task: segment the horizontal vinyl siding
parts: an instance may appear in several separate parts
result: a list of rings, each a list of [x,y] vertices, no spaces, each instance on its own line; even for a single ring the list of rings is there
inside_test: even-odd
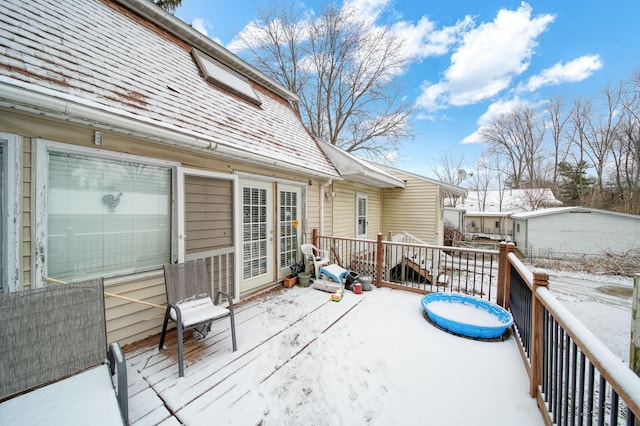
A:
[[[368,195],[368,227],[367,238],[371,239],[375,239],[377,234],[381,231],[381,195],[380,190],[360,184],[345,182],[339,182],[334,185],[334,190],[336,195],[333,201],[333,235],[338,237],[351,238],[355,238],[355,214],[356,194],[360,193]]]
[[[108,296],[105,296],[105,304],[107,323],[107,337],[109,342],[117,341],[122,345],[135,342],[144,338],[161,332],[164,310]],[[144,274],[144,278],[131,277],[131,280],[119,284],[109,285],[109,280],[105,284],[105,292],[111,293],[159,305],[167,305],[163,274],[161,270],[154,273]]]
[[[640,217],[635,218],[597,212],[585,213],[574,213],[567,212],[559,214],[528,218],[528,245],[532,246],[535,254],[540,250],[546,250],[550,249],[557,253],[581,254],[624,253],[632,249],[640,248]]]
[[[319,229],[320,225],[320,197],[325,195],[320,194],[321,186],[324,182],[313,180],[311,185],[306,186],[306,200],[302,200],[307,203],[303,208],[303,210],[306,215],[306,221],[304,224],[305,228],[304,229],[303,243],[311,243],[313,229]],[[323,201],[325,213],[324,227],[326,231],[328,225],[330,225],[330,215],[327,221],[327,210],[330,210],[331,203],[330,198],[324,198]],[[330,187],[324,191],[331,191]]]
[[[92,148],[97,155],[102,150],[130,154],[150,158],[176,162],[186,167],[222,173],[243,172],[266,176],[270,179],[277,179],[305,183],[309,182],[309,177],[290,173],[286,173],[217,158],[213,155],[199,153],[161,144],[153,143],[104,131],[102,147],[96,147],[93,143],[93,129],[68,123],[34,117],[8,111],[3,111],[0,115],[0,131],[23,136],[22,199],[22,230],[21,234],[22,266],[22,288],[27,290],[31,285],[32,254],[34,250],[32,244],[32,224],[36,217],[32,213],[33,199],[32,201],[31,137],[38,137],[47,140]],[[118,341],[125,345],[161,332],[163,310],[110,297],[105,297],[108,338],[110,342]],[[152,273],[138,275],[117,277],[107,280],[105,291],[166,306],[166,295],[162,270]],[[310,212],[307,223],[307,232],[310,239],[311,229],[319,227],[319,188],[325,181],[313,180],[308,188],[307,208]],[[327,215],[324,226],[331,230],[331,202],[325,198],[325,211]],[[108,284],[115,281],[119,284]]]
[[[385,236],[389,233],[396,234],[403,232],[407,232],[430,244],[441,244],[442,237],[441,233],[442,221],[440,212],[441,202],[438,186],[415,177],[394,172],[394,176],[406,181],[406,188],[388,189],[383,191],[383,221],[382,225]]]
[[[185,175],[185,202],[186,222],[185,226],[186,234],[186,254],[195,253],[233,246],[233,196],[232,181],[195,176]]]

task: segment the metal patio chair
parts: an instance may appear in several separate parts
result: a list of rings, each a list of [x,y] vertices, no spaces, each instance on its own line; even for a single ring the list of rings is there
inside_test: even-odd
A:
[[[179,264],[164,264],[164,273],[168,304],[165,315],[159,347],[162,351],[164,343],[169,320],[176,322],[177,330],[179,377],[184,377],[183,346],[183,330],[193,328],[204,337],[210,330],[212,322],[226,317],[230,317],[230,325],[233,351],[237,351],[233,301],[229,294],[220,291],[215,294],[215,304],[211,296],[211,288],[208,270],[204,259],[198,259]],[[226,297],[229,305],[226,307],[220,306],[221,296]]]

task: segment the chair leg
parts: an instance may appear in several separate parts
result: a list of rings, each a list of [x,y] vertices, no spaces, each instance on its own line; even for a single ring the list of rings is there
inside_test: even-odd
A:
[[[170,319],[170,312],[171,306],[167,306],[166,312],[165,315],[161,337],[159,345],[159,350],[162,350],[163,348],[165,338],[169,319]]]
[[[237,349],[236,339],[235,328],[235,321],[233,312],[231,312],[230,315],[230,322],[232,341],[232,345],[233,351],[234,353]]]
[[[177,329],[178,351],[179,374],[179,377],[184,377],[183,353],[183,330],[181,322],[177,322]]]

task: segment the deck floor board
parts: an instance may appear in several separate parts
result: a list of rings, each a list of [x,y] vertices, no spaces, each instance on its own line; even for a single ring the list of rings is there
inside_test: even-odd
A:
[[[363,341],[351,335],[368,326],[360,321],[363,310],[376,309],[384,318],[386,301],[379,296],[388,290],[376,290],[356,295],[348,291],[339,303],[331,301],[330,294],[309,288],[296,287],[276,291],[236,306],[237,352],[232,352],[228,320],[215,321],[207,338],[194,339],[189,332],[185,333],[185,377],[178,378],[176,330],[169,331],[165,349],[158,350],[159,335],[125,348],[128,366],[131,373],[130,389],[131,423],[135,425],[174,424],[198,425],[203,424],[235,424],[242,418],[242,424],[255,425],[290,414],[292,424],[305,418],[296,418],[298,406],[270,406],[278,395],[297,391],[301,393],[299,404],[304,404],[304,393],[312,391],[329,401],[338,397],[331,385],[309,382],[309,374],[324,376],[324,369],[332,370],[334,366],[324,366],[323,361],[344,352],[344,365],[335,366],[337,371],[350,368],[353,361],[348,358],[353,351],[365,350],[373,356],[359,363],[355,383],[346,383],[339,373],[335,377],[336,385],[348,392],[345,399],[374,407],[384,405],[386,389],[370,389],[371,374],[379,370],[385,373],[396,366],[383,364],[394,360],[381,360],[375,357],[375,346],[391,344],[386,341],[371,342]],[[424,355],[425,363],[436,360],[435,369],[446,351],[434,347],[434,353]],[[401,323],[396,333],[392,332],[385,339],[403,342]],[[363,411],[364,423],[378,415],[376,408]],[[419,296],[414,295],[416,302],[410,302],[411,309],[418,309]],[[454,339],[466,340],[452,336],[453,346],[465,345]],[[503,403],[496,401],[496,410],[502,410]],[[429,374],[429,369],[419,370],[419,374]],[[411,347],[410,342],[404,342],[405,350]],[[383,292],[373,297],[369,297],[375,292]],[[408,377],[408,381],[414,382],[415,377]],[[345,403],[341,399],[336,405]],[[340,412],[329,415],[339,416]]]

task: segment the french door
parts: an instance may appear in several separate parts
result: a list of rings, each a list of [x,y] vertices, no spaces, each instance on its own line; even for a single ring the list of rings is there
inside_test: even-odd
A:
[[[299,250],[303,225],[302,202],[302,191],[300,186],[284,185],[278,185],[278,279],[289,273],[289,267],[301,258]]]
[[[273,199],[273,184],[269,182],[251,181],[242,181],[241,187],[242,217],[242,281],[241,290],[248,290],[274,281],[274,244]]]

